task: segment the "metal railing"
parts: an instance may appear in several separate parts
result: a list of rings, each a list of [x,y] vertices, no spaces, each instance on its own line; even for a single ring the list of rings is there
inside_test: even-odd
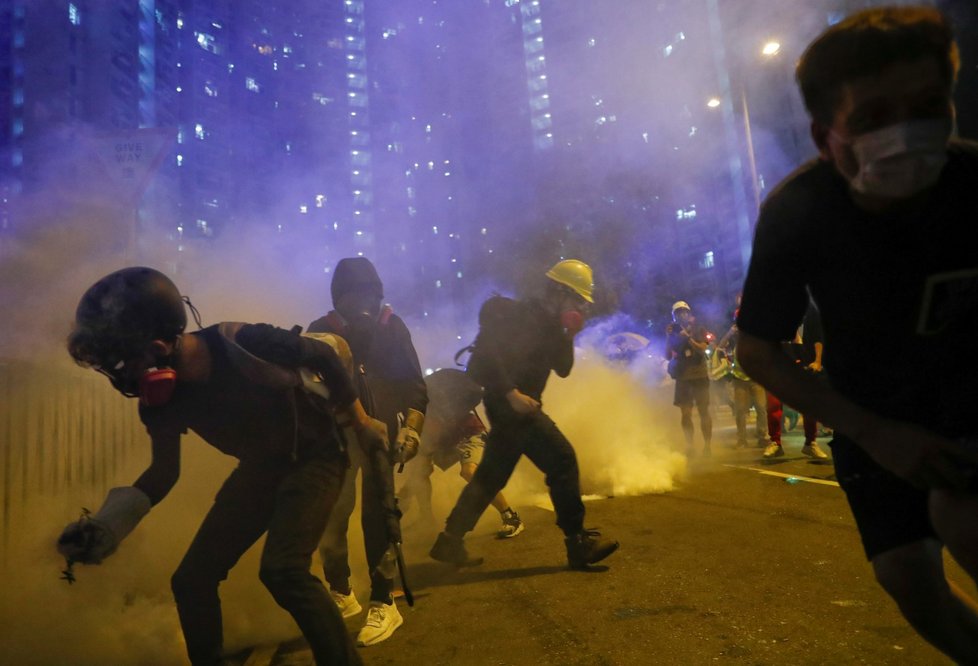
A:
[[[112,485],[133,449],[146,446],[148,438],[139,420],[135,404],[114,391],[104,377],[66,363],[45,364],[0,359],[0,496],[0,564],[6,563],[12,535],[25,526],[33,506],[48,498],[64,496],[71,491],[104,491]]]

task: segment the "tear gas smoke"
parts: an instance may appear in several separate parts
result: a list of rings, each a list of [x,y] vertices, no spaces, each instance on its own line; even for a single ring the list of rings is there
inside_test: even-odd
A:
[[[315,244],[278,233],[268,211],[257,210],[218,239],[175,240],[176,223],[188,215],[172,203],[173,219],[143,219],[136,244],[129,248],[134,212],[122,206],[82,144],[59,136],[51,164],[34,164],[34,172],[48,177],[18,199],[16,232],[4,235],[0,249],[0,358],[30,359],[54,377],[69,364],[63,345],[79,296],[96,279],[126,265],[145,264],[165,272],[201,311],[205,325],[225,320],[305,325],[330,309],[328,265],[357,251],[317,235]],[[429,192],[431,201],[468,191],[473,197],[471,220],[454,208],[427,211],[436,217],[463,218],[472,229],[488,227],[500,281],[510,291],[523,275],[536,275],[559,254],[593,257],[600,284],[616,286],[616,301],[649,318],[674,297],[674,242],[651,233],[679,206],[714,196],[712,188],[699,190],[689,175],[715,158],[720,139],[693,140],[692,127],[680,153],[660,120],[677,116],[678,97],[693,99],[714,89],[710,51],[705,50],[680,73],[648,67],[673,37],[657,17],[669,3],[634,3],[620,8],[641,20],[621,22],[629,31],[609,40],[625,47],[613,71],[624,84],[620,95],[608,95],[606,107],[618,107],[617,126],[628,128],[610,151],[589,150],[586,160],[564,160],[535,191],[507,199],[524,172],[503,160],[463,181],[466,168],[453,169],[457,189]],[[131,483],[150,459],[145,439],[120,449],[112,433],[105,433],[104,450],[120,452],[112,473],[96,483],[77,483],[50,494],[4,487],[4,500],[18,518],[16,531],[4,524],[0,650],[7,664],[174,664],[186,659],[168,581],[233,462],[193,437],[185,437],[181,480],[104,565],[77,567],[78,582],[70,587],[57,577],[64,564],[53,548],[59,531],[84,506],[97,510],[107,487]],[[607,361],[585,330],[574,373],[567,379],[551,378],[544,406],[578,451],[583,492],[617,496],[670,490],[685,472],[677,413],[662,382],[662,359],[646,354],[625,365]],[[222,588],[226,645],[230,648],[295,636],[298,631],[257,579],[259,544],[245,555]],[[466,283],[470,303],[409,321],[423,368],[451,367],[453,353],[474,338],[478,305],[490,289]],[[409,256],[377,265],[397,312],[420,309],[397,298],[414,284],[404,277],[422,258]],[[505,491],[514,508],[531,503],[546,490],[539,472],[524,459]],[[446,516],[464,484],[456,468],[433,473],[435,515]],[[267,187],[279,201],[307,201],[317,174],[283,174]],[[350,551],[356,589],[367,589],[359,520],[351,520]],[[65,402],[58,421],[61,430],[89,428],[101,412],[85,413]],[[435,108],[427,71],[404,72],[422,80],[413,99],[395,100],[405,108],[416,102]],[[704,137],[716,118],[686,107],[682,115]],[[478,118],[468,118],[466,140],[496,140]],[[591,99],[586,76],[565,92],[567,98]],[[467,53],[474,63],[500,62],[495,41],[490,51]],[[36,441],[39,434],[6,428],[8,449],[14,441]],[[782,105],[751,98],[757,125],[765,107],[780,115]],[[601,68],[594,68],[602,89],[615,87]],[[549,197],[551,202],[531,216],[529,202]],[[116,395],[117,409],[135,411],[135,403]],[[407,527],[407,545],[428,543]],[[452,158],[479,146],[458,142]],[[408,11],[410,3],[387,3],[390,12]],[[754,128],[759,151],[767,141],[762,129]],[[785,170],[781,153],[766,160]],[[248,141],[249,136],[227,136],[229,143]],[[514,122],[508,117],[492,119],[504,127]],[[453,145],[455,134],[434,135]],[[456,94],[455,82],[446,79],[444,88]],[[743,14],[743,26],[751,26],[755,17]],[[406,225],[396,234],[420,234]],[[400,58],[407,71],[416,59]],[[524,77],[523,62],[517,58],[517,74]],[[150,197],[167,198],[162,188]],[[496,521],[491,508],[483,520]]]

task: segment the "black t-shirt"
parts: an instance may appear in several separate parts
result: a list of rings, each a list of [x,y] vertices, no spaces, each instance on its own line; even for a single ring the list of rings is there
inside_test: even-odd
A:
[[[479,314],[480,328],[468,366],[469,376],[486,389],[486,402],[504,403],[502,399],[508,391],[514,388],[535,399],[540,400],[551,370],[556,371],[559,376],[566,377],[572,369],[574,355],[573,340],[563,333],[559,320],[551,314],[536,300],[515,300],[495,295],[484,303]]]
[[[806,310],[810,294],[820,311],[824,333],[824,365],[834,387],[857,403],[877,413],[927,426],[950,436],[974,433],[972,413],[978,401],[978,381],[971,370],[972,337],[978,329],[978,143],[954,140],[949,147],[949,158],[938,182],[921,207],[874,215],[854,206],[846,182],[828,162],[809,163],[790,176],[769,196],[760,213],[737,326],[746,333],[772,342],[791,339]]]
[[[397,413],[406,413],[409,408],[425,414],[428,402],[427,391],[419,360],[409,330],[403,320],[395,314],[389,313],[376,324],[366,359],[354,358],[355,363],[362,364],[366,376],[362,378],[361,392],[369,392],[369,396],[361,396],[368,413],[387,423],[389,436],[393,439],[397,433]],[[328,332],[347,337],[348,333],[341,317],[335,311],[314,321],[308,327],[308,332]]]
[[[815,344],[824,344],[824,335],[822,331],[821,317],[814,303],[810,302],[799,330],[801,337],[800,343],[796,338],[784,345],[789,356],[801,364],[807,366],[814,362],[816,358]]]
[[[298,389],[279,389],[267,387],[246,378],[232,362],[216,325],[191,334],[199,336],[206,342],[211,358],[211,373],[205,382],[178,382],[172,398],[166,405],[155,407],[140,406],[139,415],[150,434],[181,434],[191,429],[212,446],[243,461],[271,460],[291,455],[295,448],[299,454],[323,455],[337,452],[336,431],[331,416],[316,409]],[[270,359],[281,355],[261,347],[299,337],[266,325],[244,325],[237,338],[251,354]],[[346,404],[353,396],[334,388],[341,404]]]

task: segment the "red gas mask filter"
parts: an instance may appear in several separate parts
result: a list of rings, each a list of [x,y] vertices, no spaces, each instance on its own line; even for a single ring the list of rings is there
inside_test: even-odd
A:
[[[572,309],[563,311],[560,316],[561,325],[568,333],[575,334],[579,332],[583,327],[585,322],[583,314],[577,310]]]
[[[156,407],[164,405],[170,401],[176,388],[177,374],[173,368],[165,367],[161,368],[149,368],[139,379],[139,397],[141,406]]]

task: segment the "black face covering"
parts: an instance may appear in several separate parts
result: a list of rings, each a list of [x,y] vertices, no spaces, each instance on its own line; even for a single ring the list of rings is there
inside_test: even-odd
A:
[[[123,395],[131,398],[138,397],[139,393],[139,383],[138,378],[132,378],[127,374],[124,367],[119,370],[107,370],[103,368],[97,368],[100,372],[108,377],[112,386]]]
[[[361,312],[347,319],[346,339],[350,346],[354,357],[357,361],[362,363],[367,357],[371,348],[378,324],[376,316],[366,312]]]
[[[166,403],[172,395],[176,380],[176,374],[172,369],[172,354],[155,360],[154,365],[148,367],[138,375],[129,371],[124,361],[115,362],[109,370],[104,366],[98,366],[96,370],[108,377],[113,387],[123,395],[130,398],[139,397],[143,404],[149,406],[159,406]]]
[[[336,305],[336,309],[346,322],[346,329],[344,335],[358,364],[364,362],[370,351],[377,328],[381,305],[380,298],[372,292],[362,291],[352,291],[342,296]]]

